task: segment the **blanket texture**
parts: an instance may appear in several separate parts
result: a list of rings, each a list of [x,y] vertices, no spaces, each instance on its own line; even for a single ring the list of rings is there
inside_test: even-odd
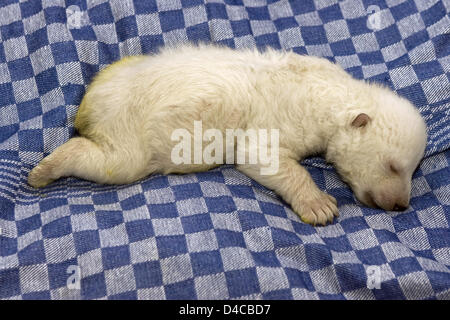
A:
[[[450,0],[325,0],[280,1],[244,0],[84,0],[2,0],[0,7],[0,299],[450,299],[450,35]],[[189,41],[214,42],[237,48],[250,47],[291,49],[297,53],[326,57],[342,66],[355,77],[383,83],[412,101],[426,119],[429,135],[425,158],[413,176],[411,204],[406,212],[396,213],[362,207],[333,169],[317,157],[303,161],[319,186],[337,198],[341,216],[328,227],[313,227],[303,223],[279,197],[229,166],[202,173],[179,176],[154,175],[131,185],[104,186],[73,178],[62,179],[39,191],[27,186],[27,176],[33,166],[76,133],[73,127],[74,117],[87,85],[97,71],[124,56],[155,53],[162,45],[175,45]]]

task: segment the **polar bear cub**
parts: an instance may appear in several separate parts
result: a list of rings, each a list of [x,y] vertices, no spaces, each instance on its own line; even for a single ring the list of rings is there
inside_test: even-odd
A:
[[[127,57],[109,66],[97,74],[84,96],[75,119],[75,126],[81,136],[72,138],[40,162],[29,174],[28,181],[32,187],[43,187],[61,177],[74,176],[104,184],[128,184],[152,173],[186,173],[211,169],[221,163],[174,163],[172,156],[177,142],[173,138],[173,132],[179,128],[194,133],[194,123],[200,121],[204,131],[211,128],[224,132],[229,129],[278,129],[280,142],[275,146],[268,141],[268,151],[277,153],[279,164],[276,174],[261,174],[262,162],[236,163],[236,168],[281,196],[304,221],[311,224],[326,224],[339,214],[335,198],[321,191],[298,161],[310,155],[323,154],[328,162],[333,164],[344,181],[348,183],[359,200],[366,205],[391,210],[401,210],[409,206],[412,174],[423,156],[427,138],[425,122],[411,103],[390,90],[381,86],[354,79],[340,67],[325,59],[269,49],[263,52],[256,50],[237,50],[211,45],[185,45],[177,48],[166,48],[156,55]],[[223,148],[223,158],[236,149],[235,145]]]

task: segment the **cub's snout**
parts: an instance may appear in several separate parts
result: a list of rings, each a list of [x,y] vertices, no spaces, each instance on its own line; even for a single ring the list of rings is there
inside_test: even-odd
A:
[[[366,191],[360,201],[366,205],[370,207],[377,208],[381,208],[388,211],[402,211],[406,210],[409,206],[409,193],[402,190],[398,191],[397,195],[395,191],[392,193],[388,191],[375,192],[371,191]]]

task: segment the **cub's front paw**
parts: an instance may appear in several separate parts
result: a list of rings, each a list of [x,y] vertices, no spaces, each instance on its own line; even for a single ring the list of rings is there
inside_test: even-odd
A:
[[[292,202],[292,207],[294,210],[300,217],[303,222],[316,226],[314,225],[318,224],[325,225],[329,222],[333,221],[334,216],[339,216],[339,212],[337,206],[337,202],[335,198],[321,191],[320,191],[311,195],[298,199],[293,203]]]

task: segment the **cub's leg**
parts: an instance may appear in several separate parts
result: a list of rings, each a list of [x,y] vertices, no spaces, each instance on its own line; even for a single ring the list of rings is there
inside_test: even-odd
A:
[[[296,160],[286,157],[282,158],[280,155],[278,172],[273,175],[261,175],[261,165],[257,164],[251,164],[237,165],[237,169],[241,171],[266,187],[273,190],[291,205],[292,209],[297,213],[304,222],[314,225],[319,224],[325,225],[328,221],[332,221],[334,216],[339,216],[337,202],[335,198],[321,191],[316,185],[307,171]]]
[[[28,183],[35,188],[43,187],[56,180],[62,177],[73,176],[99,183],[115,184],[128,183],[137,180],[145,175],[145,164],[142,160],[139,164],[139,154],[134,154],[135,159],[129,159],[126,155],[130,153],[125,150],[114,151],[102,149],[98,144],[84,137],[77,137],[71,139],[67,142],[56,149],[48,156],[41,161],[30,173],[28,177]]]

